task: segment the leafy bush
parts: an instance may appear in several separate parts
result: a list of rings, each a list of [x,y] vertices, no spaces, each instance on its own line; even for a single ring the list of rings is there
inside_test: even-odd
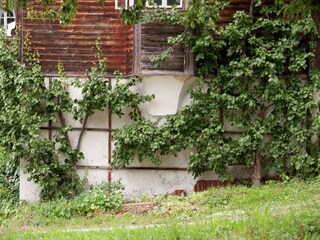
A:
[[[62,199],[55,204],[52,205],[52,209],[45,214],[52,216],[69,218],[76,215],[88,215],[93,214],[98,211],[114,211],[119,209],[122,205],[122,197],[121,190],[124,188],[120,182],[114,182],[112,183],[104,183],[97,185],[91,187],[88,191],[84,191],[73,199],[68,200]]]
[[[19,197],[19,166],[15,162],[10,159],[10,156],[4,154],[0,147],[0,218],[5,218],[14,213],[14,206],[18,205]]]

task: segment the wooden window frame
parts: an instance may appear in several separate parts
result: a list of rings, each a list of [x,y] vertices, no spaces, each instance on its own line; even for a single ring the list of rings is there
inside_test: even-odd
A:
[[[155,4],[156,7],[157,5],[157,7],[166,9],[167,8],[172,8],[174,5],[170,5],[167,4],[168,0],[161,0],[162,4],[160,5]],[[179,5],[175,5],[177,8],[181,9],[179,8],[183,8],[183,4],[184,0],[179,0],[180,2],[180,4]],[[146,2],[146,7],[152,8],[153,6],[154,5],[149,5],[149,1]]]
[[[136,0],[115,0],[115,10],[120,10],[124,7],[126,9],[127,9],[133,6]],[[180,2],[180,4],[175,6],[179,9],[185,9],[189,0],[179,0]],[[160,7],[158,8],[169,9],[173,7],[174,6],[167,5],[167,1],[169,0],[160,0],[162,1],[162,5],[154,5],[156,6]],[[148,8],[152,8],[154,6],[149,4],[148,0],[146,3],[146,7]],[[119,4],[119,2],[123,2],[125,4]]]
[[[12,31],[15,29],[17,20],[16,8],[14,5],[14,8],[12,12],[10,11],[11,12],[13,16],[8,16],[8,11],[4,11],[4,10],[0,8],[0,24],[3,20],[3,24],[0,25],[3,26],[4,26],[6,30],[6,33],[7,37],[11,37],[12,35]],[[11,24],[13,23],[14,29],[13,27],[9,33],[8,25]],[[9,23],[8,24],[8,19],[13,19],[13,21]]]

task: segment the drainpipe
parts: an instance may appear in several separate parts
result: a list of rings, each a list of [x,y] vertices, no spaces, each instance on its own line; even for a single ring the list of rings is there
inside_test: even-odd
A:
[[[111,138],[112,130],[112,120],[111,105],[109,101],[108,106],[108,127],[109,131],[108,138],[108,181],[110,184],[112,180],[111,173],[111,168],[112,148],[111,150],[112,146]],[[109,78],[108,80],[109,88],[111,88],[112,83],[111,85],[112,78]]]
[[[318,71],[320,71],[320,34],[319,36],[318,34],[317,39],[316,56],[315,69]],[[313,98],[316,103],[318,104],[319,102],[319,98],[320,96],[319,91],[315,90],[313,94]],[[312,113],[312,118],[315,119],[319,113],[319,108],[316,108]],[[312,143],[316,142],[318,139],[318,138],[315,133],[313,136],[312,134],[311,141]]]

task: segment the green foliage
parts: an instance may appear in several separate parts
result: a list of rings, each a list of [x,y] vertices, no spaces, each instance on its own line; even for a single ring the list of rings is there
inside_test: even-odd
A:
[[[71,23],[72,19],[76,16],[78,4],[78,0],[68,0],[62,1],[59,3],[59,7],[57,7],[57,3],[56,1],[48,0],[44,0],[37,3],[43,8],[40,10],[35,10],[33,5],[31,4],[27,4],[30,2],[27,0],[17,0],[18,4],[23,6],[26,7],[27,5],[28,14],[28,18],[32,19],[37,18],[42,18],[44,21],[45,19],[54,20],[59,19],[61,24],[66,25]]]
[[[78,215],[86,215],[88,216],[97,212],[114,211],[119,209],[122,205],[122,196],[121,191],[123,187],[120,182],[114,182],[111,184],[107,183],[103,183],[98,185],[91,186],[89,190],[83,192],[74,198],[69,200],[65,199],[62,199],[54,204],[53,203],[52,209],[46,210],[45,214],[51,217],[53,216],[56,217],[70,218]]]
[[[8,160],[9,156],[4,154],[0,147],[0,218],[6,218],[15,213],[15,208],[19,201],[19,166],[13,162]]]
[[[79,184],[73,172],[74,161],[73,163],[67,161],[63,164],[58,157],[58,154],[66,151],[65,142],[61,141],[61,146],[58,150],[54,147],[57,142],[52,143],[48,140],[40,137],[40,131],[41,123],[47,121],[52,120],[55,112],[59,111],[66,106],[59,107],[52,96],[63,98],[62,87],[58,84],[54,84],[50,90],[45,87],[44,82],[44,77],[42,76],[37,53],[31,53],[30,48],[29,41],[25,40],[27,56],[27,61],[30,67],[28,70],[18,61],[18,37],[8,44],[3,33],[1,37],[0,82],[0,89],[1,95],[0,106],[2,114],[0,121],[2,125],[0,132],[1,139],[0,144],[3,148],[4,152],[12,159],[8,160],[13,164],[18,165],[21,158],[26,164],[26,168],[31,178],[42,186],[43,190],[42,193],[44,198],[52,198],[60,194],[64,196],[78,190],[74,186]],[[58,133],[63,134],[64,128]]]
[[[133,162],[136,154],[138,154],[139,161],[142,161],[146,159],[149,159],[158,166],[161,163],[159,159],[156,154],[162,141],[159,137],[159,133],[156,124],[146,120],[142,119],[133,124],[127,125],[119,130],[115,131],[112,137],[115,141],[115,147],[112,164],[115,167],[123,167]],[[121,150],[126,149],[125,152]]]
[[[4,154],[1,148],[0,149],[0,183],[3,188],[6,189],[10,192],[10,195],[14,196],[15,200],[19,199],[18,198],[19,182],[19,165],[15,164],[11,161],[9,160],[10,156]]]
[[[78,2],[77,0],[65,0],[61,2],[61,5],[59,11],[59,15],[61,23],[65,24],[70,23],[71,23],[71,21],[75,16],[77,12],[77,8]]]
[[[308,16],[310,14],[313,9],[318,10],[319,10],[320,5],[319,2],[311,0],[293,0],[289,2],[286,2],[281,0],[277,0],[277,2],[281,3],[285,2],[282,9],[284,10],[286,14],[291,15],[301,15],[304,17]]]
[[[125,114],[121,111],[125,108],[129,108],[130,109],[129,116],[131,119],[136,120],[142,119],[141,111],[139,107],[142,103],[151,101],[156,96],[152,95],[148,95],[144,96],[138,94],[131,91],[130,92],[131,87],[132,87],[141,82],[140,78],[134,76],[124,83],[120,83],[119,76],[117,76],[117,81],[113,91],[111,94],[111,98],[110,102],[111,106],[111,111],[116,114],[120,117]]]
[[[128,10],[124,8],[121,10],[121,14],[127,17],[124,17],[124,23],[128,25],[138,23],[139,19],[140,20],[142,12],[144,8],[147,1],[145,0],[139,0]]]
[[[235,14],[233,22],[222,27],[215,24],[219,18],[219,10],[228,4],[224,1],[215,1],[215,5],[208,1],[194,1],[189,2],[187,11],[163,11],[160,15],[157,8],[139,12],[141,22],[162,22],[183,25],[186,29],[185,33],[169,39],[168,42],[190,45],[195,58],[199,77],[199,86],[191,91],[192,101],[189,105],[179,110],[177,114],[167,117],[164,124],[143,119],[118,130],[113,136],[117,143],[114,153],[114,167],[124,166],[133,162],[134,156],[138,156],[140,161],[149,159],[159,165],[159,154],[174,154],[186,148],[196,149],[190,155],[189,169],[195,177],[209,169],[219,174],[222,179],[228,178],[227,166],[234,163],[252,166],[259,160],[265,170],[272,168],[279,174],[289,174],[293,170],[304,176],[319,174],[319,157],[315,154],[306,151],[305,144],[317,130],[310,114],[318,107],[313,97],[313,92],[319,88],[319,72],[309,70],[313,55],[310,49],[314,32],[311,18],[300,19],[274,18],[282,7],[281,3],[265,7],[260,1],[256,2],[254,12],[248,14],[240,11]],[[224,120],[240,131],[237,137],[229,138],[221,121],[222,111]],[[130,14],[125,13],[125,18],[130,18]],[[166,59],[161,55],[158,60]],[[129,23],[138,19],[129,19]],[[307,79],[301,74],[306,73]]]
[[[121,84],[119,80],[113,88],[106,77],[107,67],[102,56],[100,39],[97,40],[97,65],[88,74],[88,79],[69,80],[65,74],[63,64],[59,64],[58,68],[61,78],[52,80],[47,88],[45,80],[41,73],[38,53],[32,51],[28,35],[24,42],[28,69],[19,62],[18,58],[19,36],[8,42],[3,31],[0,37],[0,47],[1,51],[0,60],[0,107],[1,113],[0,122],[2,126],[0,130],[0,144],[3,148],[4,155],[9,156],[6,164],[19,167],[20,159],[25,166],[25,170],[30,174],[30,178],[40,185],[42,189],[41,195],[43,199],[51,199],[63,197],[71,197],[81,192],[83,185],[76,172],[76,165],[78,161],[84,158],[83,154],[79,151],[87,120],[91,116],[98,110],[103,110],[111,103],[111,111],[120,116],[124,114],[121,109],[130,107],[132,111],[129,116],[134,119],[139,119],[141,115],[139,104],[151,100],[154,96],[140,96],[129,89],[141,80],[135,77]],[[76,120],[80,120],[83,126],[76,149],[72,148],[68,133],[72,128],[65,123],[64,116],[67,112]],[[41,126],[49,121],[58,123],[62,127],[54,134],[52,139],[43,138],[41,132]],[[81,88],[82,94],[82,99],[73,99],[69,96],[68,89],[73,88]]]
[[[7,0],[5,1],[1,1],[0,4],[0,8],[6,10],[6,11],[10,11],[13,12],[14,10],[15,1],[13,0]]]

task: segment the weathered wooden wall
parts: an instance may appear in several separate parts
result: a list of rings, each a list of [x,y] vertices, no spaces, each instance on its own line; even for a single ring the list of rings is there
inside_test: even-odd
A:
[[[146,25],[142,25],[136,34],[135,53],[135,58],[133,55],[134,36],[132,27],[128,27],[123,24],[119,15],[119,11],[115,9],[115,0],[107,0],[103,5],[94,0],[79,0],[78,12],[75,18],[69,26],[61,26],[59,21],[44,21],[40,19],[31,20],[27,18],[27,11],[23,12],[21,20],[23,21],[23,30],[24,36],[27,32],[31,32],[31,41],[33,48],[39,51],[41,59],[42,70],[46,74],[53,74],[57,72],[57,66],[59,62],[63,63],[67,72],[74,75],[81,75],[87,71],[96,61],[96,53],[95,42],[98,36],[100,37],[110,73],[115,70],[119,70],[126,74],[130,74],[132,71],[133,63],[135,63],[135,73],[154,72],[159,70],[168,73],[192,73],[192,60],[187,48],[183,46],[176,46],[171,58],[158,69],[154,68],[154,64],[150,60],[150,56],[159,54],[170,46],[167,42],[167,38],[183,31],[182,27],[154,24]],[[225,8],[221,13],[222,19],[217,23],[223,25],[232,21],[232,15],[238,10],[243,10],[248,12],[250,8],[250,0],[231,0],[230,5]],[[38,8],[33,4],[36,10]]]
[[[223,9],[220,13],[221,14],[221,18],[218,22],[218,25],[225,25],[233,21],[233,14],[237,12],[235,11],[243,11],[247,13],[249,13],[251,0],[230,0],[230,4]]]
[[[96,40],[99,35],[101,39],[103,50],[107,59],[108,70],[111,74],[115,70],[119,70],[126,74],[131,73],[132,60],[133,38],[133,29],[124,25],[119,15],[119,11],[115,9],[115,5],[114,0],[107,0],[103,5],[94,0],[79,0],[78,13],[69,26],[61,26],[59,21],[44,21],[40,19],[28,20],[26,11],[23,12],[23,30],[24,36],[27,32],[31,32],[31,39],[32,47],[40,52],[43,73],[50,74],[57,72],[57,64],[62,61],[67,72],[76,75],[81,75],[96,62]]]

